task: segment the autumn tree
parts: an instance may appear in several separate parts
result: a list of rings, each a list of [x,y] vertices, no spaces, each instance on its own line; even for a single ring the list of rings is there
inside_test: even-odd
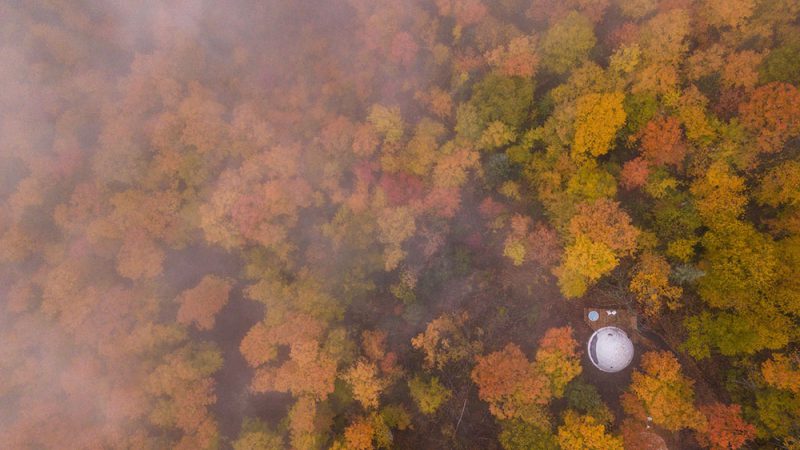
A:
[[[790,391],[796,394],[800,394],[800,355],[794,355],[790,354],[776,353],[769,359],[763,362],[761,366],[761,373],[767,383],[779,389]]]
[[[499,419],[519,419],[535,424],[548,423],[546,413],[543,408],[549,401],[552,395],[548,385],[548,380],[526,357],[517,345],[509,343],[502,350],[491,353],[485,356],[476,356],[476,365],[471,374],[471,378],[479,388],[479,397],[489,403],[489,409],[492,414]]]
[[[389,107],[375,103],[370,110],[370,113],[367,119],[369,123],[373,126],[378,135],[382,136],[386,144],[393,144],[398,143],[403,136],[405,124],[401,115],[399,108],[395,107]]]
[[[723,310],[719,311],[707,311],[685,318],[684,325],[688,334],[684,347],[689,354],[698,359],[709,357],[714,350],[725,356],[748,354],[753,354],[764,349],[780,349],[786,346],[790,340],[789,334],[795,330],[790,318],[777,312],[774,307],[765,307],[757,313],[764,320],[752,321],[753,312],[744,312]]]
[[[800,387],[797,382],[800,371],[800,357],[795,353],[777,353],[761,364],[759,375],[762,377],[764,386],[756,394],[756,401],[759,430],[784,439],[789,440],[791,435],[796,429],[796,425],[800,416]]]
[[[641,364],[642,370],[637,370],[633,372],[629,393],[623,394],[623,404],[627,412],[634,415],[643,413],[648,417],[652,418],[653,423],[669,430],[678,430],[682,428],[693,428],[702,429],[704,425],[704,418],[694,405],[694,396],[693,381],[682,374],[680,365],[676,358],[669,352],[648,352],[643,355]],[[643,421],[646,417],[638,417]]]
[[[758,150],[765,153],[774,153],[782,150],[787,140],[800,134],[800,94],[795,87],[789,84],[777,82],[772,82],[756,89],[749,101],[740,105],[739,112],[742,123],[755,137]]]
[[[773,82],[782,82],[794,85],[800,84],[800,66],[798,66],[800,59],[800,43],[794,42],[788,42],[781,46],[773,49],[766,56],[759,68],[759,77],[761,81],[766,83]]]
[[[510,221],[511,230],[505,242],[503,252],[505,256],[511,259],[514,265],[521,265],[525,260],[527,252],[526,243],[527,234],[532,222],[529,217],[518,215],[513,215]]]
[[[487,53],[486,58],[490,65],[496,68],[502,74],[506,76],[516,76],[529,78],[535,75],[538,63],[538,57],[536,53],[536,46],[537,42],[535,36],[522,36],[511,40],[507,45],[499,47]]]
[[[670,165],[678,167],[682,163],[687,151],[686,145],[682,140],[682,133],[679,121],[673,117],[659,117],[648,122],[642,131],[641,144],[641,151],[644,158],[648,160],[651,164],[660,165]]]
[[[569,222],[569,232],[574,236],[583,235],[596,242],[602,242],[619,255],[626,256],[632,254],[636,247],[636,240],[640,232],[631,223],[630,216],[620,207],[620,203],[605,199],[600,199],[591,203],[584,203],[578,206],[576,213]]]
[[[555,399],[563,396],[566,385],[582,372],[578,350],[578,343],[573,337],[573,330],[570,326],[561,328],[549,328],[539,341],[534,363],[538,371],[546,376],[550,381],[550,390]]]
[[[506,420],[501,422],[502,430],[499,436],[500,444],[504,450],[556,450],[559,448],[554,435],[548,426],[535,425],[519,420]]]
[[[385,268],[387,271],[395,269],[406,255],[402,247],[403,242],[412,236],[416,229],[415,217],[412,210],[404,205],[396,208],[383,208],[380,212],[378,219],[379,235],[379,241],[385,244],[384,255]]]
[[[230,280],[213,275],[207,275],[194,287],[181,292],[177,300],[181,305],[177,314],[178,322],[189,325],[194,324],[199,330],[208,330],[213,328],[216,314],[227,304],[232,285]]]
[[[777,261],[775,245],[770,237],[755,230],[752,225],[742,222],[733,222],[726,227],[708,232],[702,237],[701,242],[705,249],[705,255],[700,267],[706,272],[706,276],[699,280],[698,290],[701,296],[709,305],[719,308],[733,307],[743,311],[749,311],[767,295],[776,278]]]
[[[147,390],[158,399],[148,419],[155,425],[170,428],[178,428],[184,432],[184,441],[178,443],[179,447],[188,448],[192,447],[210,448],[218,437],[216,423],[210,415],[209,407],[215,403],[217,398],[214,392],[214,379],[210,376],[222,366],[222,355],[213,345],[205,345],[187,345],[167,355],[148,377]],[[203,440],[196,434],[205,435]]]
[[[754,438],[756,434],[756,428],[742,419],[741,414],[741,406],[737,404],[726,405],[721,403],[715,403],[701,406],[700,410],[706,418],[707,427],[697,432],[698,443],[712,449],[737,449],[743,447],[747,441]]]
[[[498,121],[508,126],[513,131],[520,129],[522,125],[528,118],[533,98],[533,83],[531,79],[518,77],[509,77],[494,73],[491,73],[473,86],[472,93],[469,103],[473,107],[479,123],[478,127],[482,130],[492,122]],[[462,114],[468,112],[463,109]]]
[[[688,48],[687,38],[690,32],[690,14],[685,8],[674,8],[666,11],[660,12],[645,22],[638,33],[638,43],[642,52],[642,58],[647,66],[639,74],[640,78],[654,75],[658,72],[670,72],[673,64],[681,60]],[[637,87],[632,87],[635,92]]]
[[[457,315],[445,314],[428,323],[424,332],[419,334],[411,340],[412,346],[425,354],[425,366],[443,369],[447,364],[470,358],[482,349],[480,341],[470,339],[465,330],[465,326],[468,316],[465,312]]]
[[[447,92],[438,87],[434,86],[428,91],[418,91],[414,97],[429,108],[430,112],[441,119],[447,118],[451,116],[453,112],[453,101],[451,95]]]
[[[125,238],[117,254],[117,272],[122,276],[134,280],[153,278],[161,274],[163,270],[163,262],[165,258],[165,253],[158,245],[142,233],[132,233]]]
[[[761,204],[777,207],[781,205],[797,206],[800,205],[800,163],[796,161],[785,161],[767,171],[762,175],[759,188],[755,192],[757,201]]]
[[[579,297],[586,293],[590,284],[595,282],[604,275],[610,272],[617,266],[619,261],[612,249],[602,242],[594,242],[585,235],[579,235],[573,244],[566,247],[563,259],[560,265],[554,269],[554,273],[558,278],[558,283],[562,294],[568,298]]]
[[[681,288],[670,283],[669,277],[671,270],[669,263],[662,256],[649,252],[642,255],[629,284],[629,288],[635,295],[647,315],[656,316],[665,302],[672,309],[676,308],[682,292]]]
[[[566,192],[567,197],[576,201],[592,202],[599,199],[612,198],[617,194],[617,181],[614,177],[607,169],[608,166],[602,166],[592,159],[588,160],[580,161],[575,172],[567,179]]]
[[[479,0],[436,0],[436,4],[440,15],[454,18],[459,27],[464,27],[478,23],[487,15],[487,7]]]
[[[723,162],[716,162],[707,169],[702,178],[695,180],[691,187],[691,192],[695,198],[697,210],[705,223],[712,227],[719,227],[739,217],[743,212],[748,199],[742,194],[745,189],[744,179],[736,174],[730,166]]]
[[[312,188],[300,175],[299,152],[296,147],[282,146],[255,155],[245,160],[238,169],[226,169],[219,177],[209,201],[200,207],[200,221],[207,241],[230,249],[250,242],[257,243],[273,250],[282,257],[286,257],[291,248],[286,237],[290,230],[297,222],[300,210],[311,205]]]
[[[358,360],[356,364],[346,371],[343,376],[343,380],[351,386],[354,398],[360,402],[365,409],[377,408],[379,404],[379,396],[385,387],[385,382],[379,378],[377,366],[374,363],[363,360]]]
[[[420,411],[424,414],[429,415],[434,414],[440,407],[444,403],[452,397],[452,392],[441,384],[437,377],[432,377],[428,382],[419,376],[417,376],[408,381],[408,385],[411,395]]]
[[[728,27],[735,28],[743,25],[744,21],[753,14],[756,4],[755,0],[738,0],[729,2],[718,0],[709,0],[704,3],[703,13],[705,13],[705,17],[709,24],[719,27]]]
[[[555,73],[560,74],[566,73],[588,57],[590,50],[595,46],[596,42],[592,23],[582,14],[572,11],[550,27],[540,42],[541,62],[543,67]]]
[[[374,427],[368,420],[363,419],[352,423],[345,429],[345,436],[346,448],[356,450],[370,450],[374,448],[372,441],[375,432]]]
[[[647,182],[648,177],[650,173],[650,163],[645,159],[641,157],[638,157],[626,162],[625,163],[620,174],[620,182],[623,187],[628,190],[643,187]]]
[[[629,1],[619,0],[614,2],[620,9],[622,14],[626,17],[634,19],[639,19],[647,15],[656,9],[658,2],[654,0],[635,0]]]
[[[579,98],[576,105],[575,134],[572,150],[573,157],[586,154],[593,156],[600,156],[608,152],[617,132],[625,122],[626,115],[623,105],[624,94],[618,92],[606,94],[588,94]]]
[[[246,418],[242,424],[239,436],[232,444],[234,450],[277,450],[285,447],[283,438],[278,434],[272,431],[262,422],[256,419]]]
[[[604,402],[595,386],[575,378],[567,387],[565,395],[569,409],[581,414],[585,414],[594,417],[598,423],[606,424],[610,424],[614,422],[614,414]]]
[[[630,217],[619,207],[619,203],[604,199],[599,199],[594,202],[580,204],[568,227],[573,242],[566,247],[561,265],[553,270],[559,280],[559,285],[563,294],[567,297],[578,297],[584,294],[590,285],[615,268],[620,258],[631,254],[635,248],[639,230],[630,223]]]
[[[596,450],[607,449],[622,450],[623,446],[622,439],[607,433],[605,427],[602,423],[598,423],[594,417],[587,415],[581,416],[570,410],[565,413],[563,425],[559,426],[557,438],[559,447],[564,450]]]

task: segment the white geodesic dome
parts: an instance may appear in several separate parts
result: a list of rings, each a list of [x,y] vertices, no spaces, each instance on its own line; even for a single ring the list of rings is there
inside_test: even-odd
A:
[[[632,341],[622,329],[612,326],[600,328],[593,333],[588,342],[588,354],[591,361],[596,367],[602,371],[611,373],[620,371],[629,365],[633,358],[634,354],[634,349]]]

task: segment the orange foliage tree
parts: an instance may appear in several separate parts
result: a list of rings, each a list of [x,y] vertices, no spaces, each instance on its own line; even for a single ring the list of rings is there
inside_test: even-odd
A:
[[[374,448],[373,443],[372,443],[375,432],[373,424],[370,421],[363,419],[351,423],[346,429],[344,435],[346,444],[346,448],[354,450],[369,450]]]
[[[756,89],[748,102],[742,104],[739,109],[742,123],[749,131],[755,135],[757,148],[760,152],[773,153],[781,151],[787,140],[800,134],[800,93],[794,85],[778,82],[772,82]]]
[[[163,270],[163,263],[165,255],[162,249],[154,242],[141,233],[132,233],[125,238],[117,256],[117,272],[122,276],[134,280],[153,278],[161,274]]]
[[[573,332],[572,327],[550,328],[541,339],[533,362],[529,361],[517,345],[509,343],[502,350],[476,357],[476,365],[471,374],[472,380],[478,385],[480,398],[489,403],[490,412],[499,419],[519,419],[538,426],[549,426],[549,420],[544,407],[553,398],[561,397],[567,384],[582,372],[577,350],[578,344],[572,336]]]
[[[531,36],[522,36],[513,39],[505,46],[499,47],[489,52],[485,55],[490,66],[497,68],[502,74],[508,76],[533,77],[536,72],[538,62],[538,58],[535,52],[537,42],[535,37]]]
[[[680,166],[686,154],[687,150],[686,144],[683,142],[680,122],[674,117],[668,116],[654,119],[648,122],[642,131],[641,144],[641,151],[644,158],[654,165],[665,165]]]
[[[512,419],[517,418],[536,424],[547,423],[544,407],[549,401],[552,396],[549,386],[549,381],[526,357],[517,345],[509,343],[501,350],[476,358],[477,363],[471,374],[471,378],[477,385],[479,389],[479,397],[489,403],[489,409],[492,414],[499,419]]]
[[[621,183],[624,188],[629,190],[642,187],[646,184],[650,171],[650,163],[642,157],[638,157],[624,163],[620,176],[621,178]]]
[[[209,201],[200,207],[201,226],[208,242],[230,248],[253,242],[274,250],[279,256],[286,257],[290,249],[286,238],[291,227],[297,222],[299,211],[311,204],[312,190],[308,182],[299,176],[300,166],[298,147],[283,146],[255,155],[248,159],[237,169],[228,169],[221,174]]]
[[[780,353],[776,353],[769,359],[762,364],[761,371],[764,378],[767,383],[781,389],[790,391],[800,395],[800,354],[788,355]]]
[[[178,322],[188,325],[193,323],[199,330],[208,330],[214,327],[216,314],[227,304],[232,284],[230,280],[213,275],[205,275],[195,287],[183,291],[176,300],[181,304],[177,314]]]
[[[701,406],[700,411],[704,414],[707,424],[706,428],[697,432],[697,438],[699,443],[704,446],[716,450],[739,449],[749,440],[755,437],[757,428],[741,419],[741,406],[737,404],[726,405],[721,403],[714,403],[707,405]]]
[[[633,253],[636,247],[636,241],[640,231],[632,225],[630,217],[620,206],[619,202],[606,199],[599,199],[591,203],[583,203],[578,206],[575,214],[569,223],[569,231],[574,236],[584,235],[593,241],[603,243],[620,256],[627,256]]]

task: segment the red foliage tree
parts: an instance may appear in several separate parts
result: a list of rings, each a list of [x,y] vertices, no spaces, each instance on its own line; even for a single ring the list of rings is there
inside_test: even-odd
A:
[[[418,199],[422,196],[424,189],[424,185],[420,179],[405,172],[399,172],[395,173],[383,173],[380,180],[380,187],[384,192],[389,205],[394,206],[398,206],[407,204],[412,200]]]
[[[532,231],[528,234],[527,241],[528,250],[527,255],[533,261],[548,269],[554,267],[561,257],[562,251],[560,240],[557,233],[554,229],[543,223],[539,222],[534,226]]]
[[[412,36],[406,32],[399,32],[393,37],[389,51],[390,60],[396,63],[406,67],[410,66],[414,62],[418,49],[418,45]]]

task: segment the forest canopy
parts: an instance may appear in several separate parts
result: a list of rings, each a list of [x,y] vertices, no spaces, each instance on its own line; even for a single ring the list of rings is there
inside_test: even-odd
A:
[[[800,449],[800,0],[314,0],[122,2],[56,1],[0,3],[0,379],[0,447],[11,449],[488,449]],[[598,371],[586,354],[590,307],[627,317],[636,355],[629,367],[615,374]]]

